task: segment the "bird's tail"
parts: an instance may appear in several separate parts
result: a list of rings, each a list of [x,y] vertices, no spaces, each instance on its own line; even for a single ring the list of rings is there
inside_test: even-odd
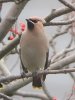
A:
[[[37,75],[39,76],[33,76],[33,83],[32,84],[34,88],[42,88],[41,77],[42,76]]]
[[[4,87],[3,86],[2,82],[1,84],[0,82],[0,88]]]

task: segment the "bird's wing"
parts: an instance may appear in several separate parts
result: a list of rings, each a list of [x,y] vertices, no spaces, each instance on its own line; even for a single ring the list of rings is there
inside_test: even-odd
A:
[[[48,63],[49,53],[49,49],[48,52],[46,54],[46,60],[44,68],[44,70],[47,69],[49,64]],[[44,81],[46,77],[46,76],[44,73],[43,78]]]
[[[21,70],[23,70],[23,72],[28,73],[28,70],[27,69],[23,64],[21,57],[21,50],[20,48],[19,53],[21,65]]]

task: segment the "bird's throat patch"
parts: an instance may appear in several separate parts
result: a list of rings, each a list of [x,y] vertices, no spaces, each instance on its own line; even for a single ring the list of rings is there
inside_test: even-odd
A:
[[[33,30],[34,28],[34,23],[31,21],[29,20],[28,19],[27,24],[29,30]]]

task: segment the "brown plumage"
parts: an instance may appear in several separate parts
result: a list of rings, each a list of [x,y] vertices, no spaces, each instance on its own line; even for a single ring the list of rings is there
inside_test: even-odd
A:
[[[36,18],[36,17],[34,18],[26,19],[27,21],[27,28],[26,32],[23,33],[21,37],[20,43],[21,49],[21,60],[24,72],[26,71],[24,69],[28,68],[27,69],[27,70],[33,73],[35,73],[41,69],[46,69],[48,62],[48,55],[49,43],[47,38],[44,32],[43,22],[40,18]],[[39,87],[43,86],[41,84],[41,80],[42,76],[38,75],[40,76],[35,76],[37,75],[33,76],[33,86],[35,87]],[[43,79],[45,80],[45,74]]]

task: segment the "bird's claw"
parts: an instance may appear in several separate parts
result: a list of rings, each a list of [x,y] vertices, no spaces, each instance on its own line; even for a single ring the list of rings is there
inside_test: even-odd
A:
[[[21,75],[22,78],[26,78],[24,77],[28,78],[27,74],[24,72],[22,72]]]

